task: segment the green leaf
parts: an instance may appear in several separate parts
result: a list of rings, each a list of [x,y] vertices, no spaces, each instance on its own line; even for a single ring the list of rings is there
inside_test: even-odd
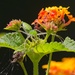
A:
[[[45,54],[43,53],[35,53],[34,51],[30,50],[31,51],[27,52],[27,54],[30,59],[33,63],[35,62],[39,62],[41,59]]]
[[[28,23],[24,22],[22,22],[22,24],[24,31],[29,32],[31,29],[32,31],[32,28]]]
[[[25,45],[25,41],[24,43],[17,47],[15,52],[20,51],[24,51],[25,53],[29,51],[30,49],[29,50],[29,45],[27,45],[27,42]]]
[[[1,37],[6,34],[5,32],[1,32],[0,34],[0,38]]]
[[[63,43],[63,45],[67,48],[69,49],[66,51],[70,52],[68,51],[72,52],[75,52],[75,41],[72,39],[68,37],[66,37]]]
[[[11,32],[13,33],[8,33],[1,37],[0,40],[0,47],[5,47],[10,48],[16,50],[18,46],[19,47],[23,42],[24,44],[24,38],[21,33],[17,32]]]
[[[67,48],[63,47],[65,46],[61,44],[63,43],[57,42],[45,43],[41,42],[43,43],[38,43],[37,45],[32,48],[31,49],[29,52],[27,52],[28,57],[30,58],[32,62],[36,62],[35,61],[39,62],[44,55],[54,52],[59,51],[63,51]],[[36,59],[37,59],[37,60],[36,61]]]
[[[28,33],[31,35],[34,36],[38,35],[37,34],[36,30],[32,30]]]
[[[63,46],[61,42],[51,42],[49,43],[45,43],[37,44],[39,45],[35,46],[34,51],[37,53],[43,53],[47,54],[53,52],[59,51],[63,51],[67,49],[68,48],[65,48],[64,44]]]

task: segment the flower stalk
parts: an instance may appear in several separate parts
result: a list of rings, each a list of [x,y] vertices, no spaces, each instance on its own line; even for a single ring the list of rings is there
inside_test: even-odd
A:
[[[24,73],[24,75],[28,75],[28,73],[27,72],[24,64],[23,61],[20,61],[19,63]]]
[[[40,62],[33,62],[33,75],[39,75],[39,71],[38,64]]]
[[[49,55],[48,66],[46,73],[46,75],[50,74],[49,73],[51,62],[52,58],[52,54],[54,53],[50,53]],[[52,35],[52,37],[51,41],[53,42],[55,37],[55,35]]]
[[[50,66],[52,58],[52,54],[53,53],[49,54],[48,66],[46,73],[46,75],[48,75],[49,74]]]
[[[50,35],[50,32],[47,31],[47,33],[45,37],[44,42],[48,42],[47,41]]]

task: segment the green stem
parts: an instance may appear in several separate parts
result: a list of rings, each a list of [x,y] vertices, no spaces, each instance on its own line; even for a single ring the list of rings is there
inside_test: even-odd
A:
[[[33,75],[39,75],[38,66],[38,62],[34,62],[33,65]]]
[[[52,35],[52,37],[51,41],[53,42],[55,38],[55,35]]]
[[[22,60],[21,62],[19,62],[20,65],[24,73],[24,75],[28,75],[27,70],[26,72],[25,66]]]
[[[46,43],[49,36],[50,36],[50,32],[47,32],[46,36],[44,40]]]
[[[49,74],[50,66],[52,58],[52,54],[53,53],[49,54],[49,58],[47,71],[46,70],[46,75],[48,75]],[[53,34],[52,37],[51,41],[53,42],[55,37]]]
[[[48,67],[46,73],[46,75],[50,74],[49,73],[51,61],[52,57],[52,53],[50,54],[49,55]]]

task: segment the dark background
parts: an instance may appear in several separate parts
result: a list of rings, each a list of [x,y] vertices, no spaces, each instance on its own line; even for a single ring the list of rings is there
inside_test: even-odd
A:
[[[13,19],[21,19],[21,20],[26,22],[30,24],[34,21],[34,19],[38,18],[37,17],[38,12],[43,8],[50,6],[62,6],[66,7],[70,6],[69,10],[71,13],[72,14],[75,16],[75,0],[0,0],[0,32],[4,32],[3,28]],[[2,72],[2,71],[6,66],[6,68],[0,75],[6,75],[7,71],[8,73],[8,75],[23,75],[23,73],[20,67],[17,63],[8,65],[10,62],[9,62],[11,58],[13,52],[14,51],[6,48],[0,48],[0,72]],[[61,32],[59,33],[64,39],[67,35],[68,36],[75,40],[75,23],[71,23],[67,28],[68,30],[65,32]],[[53,58],[51,59],[59,61],[60,60],[64,57],[75,57],[75,53],[59,52],[55,53],[53,53]],[[40,65],[39,67],[40,71],[40,75],[45,75],[44,73],[46,72],[41,68],[43,64],[46,64],[48,59],[48,56],[44,56],[46,57],[43,57],[39,65]],[[28,57],[26,57],[25,62],[25,64],[27,68],[29,75],[32,75],[32,64]],[[14,66],[14,70],[13,68]]]

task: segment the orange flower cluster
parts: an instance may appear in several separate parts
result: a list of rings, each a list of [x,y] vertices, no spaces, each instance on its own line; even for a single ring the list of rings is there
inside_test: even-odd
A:
[[[20,29],[21,24],[21,20],[19,20],[15,19],[15,20],[10,21],[9,24],[7,24],[6,28],[3,29],[10,30],[16,30]]]
[[[51,64],[50,68],[49,75],[75,75],[75,58],[64,58],[63,57],[62,62],[51,61]],[[47,65],[44,65],[43,68],[47,68]]]
[[[75,21],[75,19],[71,14],[70,16],[70,12],[68,10],[69,7],[65,8],[67,7],[58,6],[60,7],[54,6],[53,7],[49,7],[44,9],[44,8],[39,12],[38,17],[32,24],[33,26],[34,24],[36,29],[37,27],[38,29],[39,25],[45,29],[46,31],[49,30],[57,31],[58,29],[62,27],[62,28],[68,25],[73,21]],[[65,16],[68,17],[68,22],[65,22]]]

